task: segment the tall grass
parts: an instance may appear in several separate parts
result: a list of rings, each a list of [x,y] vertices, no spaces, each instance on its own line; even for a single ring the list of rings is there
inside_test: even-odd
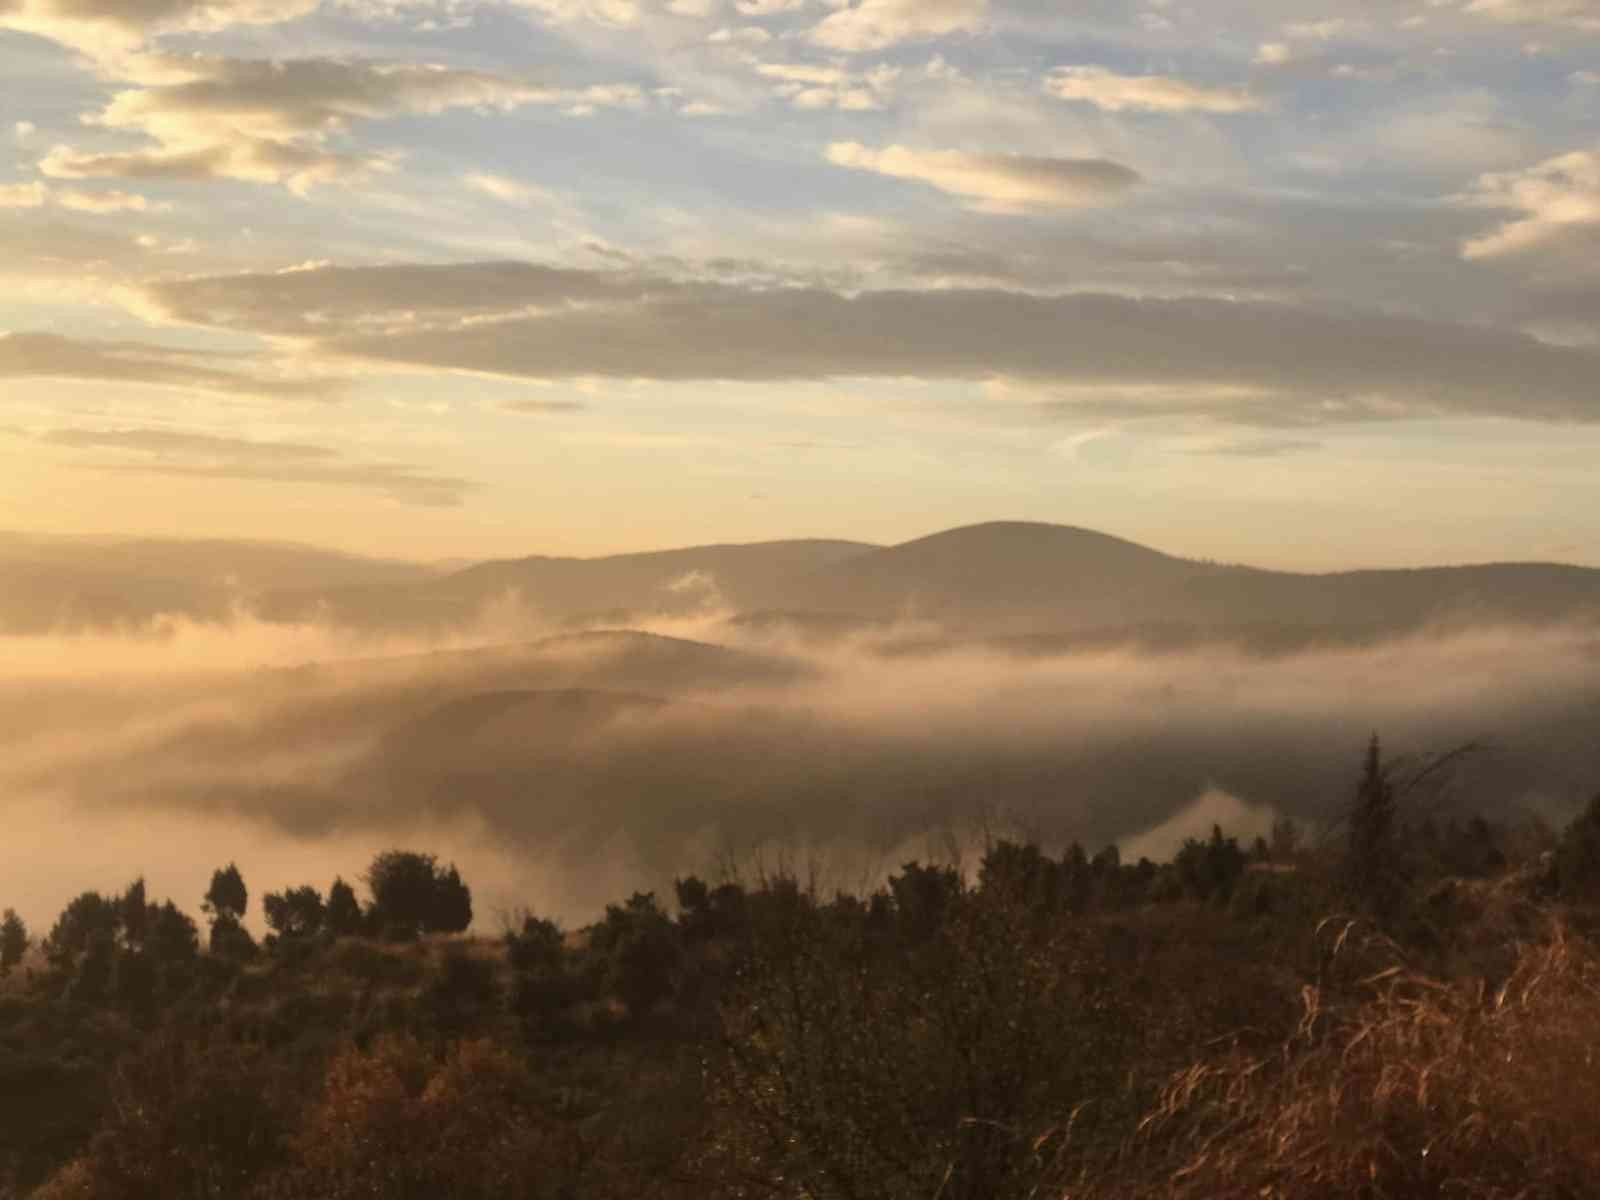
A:
[[[1508,978],[1495,989],[1477,981],[1441,981],[1394,960],[1358,980],[1353,998],[1334,1001],[1329,985],[1305,986],[1300,1028],[1280,1051],[1265,1056],[1230,1047],[1185,1069],[1169,1080],[1114,1176],[1064,1194],[1076,1197],[1251,1197],[1257,1200],[1343,1198],[1514,1200],[1594,1196],[1600,1181],[1600,961],[1593,949],[1553,920],[1544,937],[1521,948]],[[1348,926],[1336,933],[1336,954],[1365,961],[1398,951],[1378,938],[1353,938]]]

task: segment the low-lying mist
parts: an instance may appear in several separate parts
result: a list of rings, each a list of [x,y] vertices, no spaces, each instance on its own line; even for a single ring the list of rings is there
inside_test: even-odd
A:
[[[1215,820],[1248,838],[1285,813],[1312,827],[1328,825],[1348,797],[1366,738],[1380,732],[1387,754],[1423,754],[1481,741],[1440,792],[1412,799],[1452,812],[1562,820],[1600,785],[1600,638],[1593,629],[1473,630],[1265,655],[1225,643],[1006,645],[939,637],[937,630],[887,626],[832,635],[709,612],[633,630],[558,630],[509,597],[454,634],[428,640],[356,635],[325,624],[161,622],[140,634],[16,637],[0,641],[0,797],[8,830],[0,846],[1,899],[44,930],[66,899],[88,885],[112,889],[143,873],[152,891],[194,910],[214,867],[237,860],[255,896],[286,885],[357,876],[375,851],[403,844],[456,860],[475,892],[479,927],[522,905],[579,924],[617,897],[780,855],[821,864],[830,883],[857,885],[911,857],[969,848],[995,832],[1161,857]]]

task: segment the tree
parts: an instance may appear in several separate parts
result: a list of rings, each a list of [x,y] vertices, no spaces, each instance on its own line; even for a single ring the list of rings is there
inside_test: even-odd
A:
[[[340,877],[336,877],[329,889],[326,907],[326,925],[330,933],[337,937],[351,936],[361,933],[363,926],[363,915],[353,888]]]
[[[242,921],[247,908],[248,892],[237,866],[231,861],[226,868],[215,870],[202,905],[203,910],[212,917],[214,922],[231,916],[235,923]]]
[[[0,978],[4,977],[22,961],[30,943],[28,931],[24,922],[13,909],[7,908],[0,920]]]
[[[453,863],[435,882],[435,891],[430,923],[432,931],[451,933],[465,932],[472,923],[471,891],[463,882]]]
[[[640,1018],[672,992],[674,976],[681,954],[676,928],[657,903],[654,893],[635,893],[623,907],[608,905],[604,920],[593,928],[590,947],[604,958],[607,985],[624,1004],[633,1018]]]
[[[1369,743],[1349,819],[1349,836],[1346,860],[1346,878],[1352,897],[1358,902],[1379,911],[1387,911],[1395,901],[1398,882],[1395,839],[1397,807],[1395,789],[1382,761],[1379,738],[1375,732]]]
[[[257,944],[247,929],[229,913],[220,914],[213,920],[210,931],[209,946],[211,954],[224,958],[244,960],[254,957],[258,951]]]
[[[412,935],[431,932],[457,933],[469,928],[472,919],[471,894],[454,865],[441,870],[434,855],[394,850],[381,853],[374,858],[365,876],[372,898],[372,918],[379,929]]]
[[[145,949],[154,962],[165,964],[186,963],[197,955],[199,946],[198,932],[194,921],[174,905],[170,898],[159,906],[151,905],[147,907]]]
[[[569,967],[563,934],[555,923],[529,913],[524,916],[521,930],[507,929],[504,938],[507,961],[514,973],[509,1006],[522,1023],[526,1036],[536,1039],[548,1039],[559,1035],[568,1026],[563,1014],[581,997],[584,980]]]
[[[1285,862],[1293,858],[1299,849],[1302,838],[1301,830],[1292,817],[1281,816],[1275,820],[1271,830],[1270,841],[1271,856],[1274,861]]]
[[[1553,857],[1550,883],[1562,896],[1573,899],[1592,899],[1600,890],[1600,793],[1590,801],[1586,809],[1564,832]]]
[[[267,924],[280,938],[289,939],[308,937],[318,933],[324,925],[325,910],[321,894],[314,888],[308,885],[264,895],[262,903]]]
[[[1174,860],[1174,866],[1186,892],[1200,899],[1229,899],[1238,880],[1246,868],[1246,857],[1235,838],[1224,836],[1219,825],[1214,825],[1210,839],[1204,843],[1192,838],[1185,841]]]
[[[125,942],[129,945],[141,945],[146,937],[148,904],[145,881],[141,876],[128,886],[120,901],[119,917]]]
[[[89,946],[101,938],[111,943],[120,926],[119,903],[92,891],[86,891],[74,898],[61,913],[41,947],[51,965],[59,968],[70,967]]]

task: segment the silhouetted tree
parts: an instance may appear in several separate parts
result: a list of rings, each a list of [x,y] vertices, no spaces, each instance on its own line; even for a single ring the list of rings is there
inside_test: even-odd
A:
[[[243,920],[247,907],[248,892],[237,866],[231,862],[226,867],[214,871],[209,887],[202,904],[202,908],[214,921],[230,915],[236,923]]]
[[[128,886],[120,900],[119,919],[124,939],[127,944],[135,946],[142,944],[146,934],[148,905],[145,880],[141,877]]]
[[[353,888],[340,877],[336,877],[329,890],[326,908],[326,927],[335,936],[351,936],[361,933],[363,926],[363,914]]]
[[[1585,811],[1569,825],[1563,834],[1553,856],[1550,882],[1559,894],[1569,899],[1589,899],[1600,893],[1600,793],[1590,801]]]
[[[42,944],[42,949],[51,965],[60,968],[70,967],[87,950],[92,942],[102,939],[111,945],[120,926],[119,904],[94,891],[86,891],[74,898],[62,912]]]
[[[7,908],[0,920],[0,978],[6,976],[22,961],[30,943],[28,931],[24,922],[13,909]]]
[[[470,892],[453,865],[446,869],[440,869],[435,855],[395,850],[376,855],[366,874],[365,880],[372,895],[372,919],[379,929],[403,931],[410,934],[434,932],[457,933],[469,928],[472,917]]]
[[[1205,842],[1187,838],[1174,860],[1174,865],[1185,891],[1190,895],[1203,900],[1228,900],[1235,885],[1245,869],[1247,860],[1236,839],[1224,836],[1220,826],[1214,825],[1210,839]]]
[[[145,949],[154,961],[163,964],[180,964],[191,960],[198,954],[199,940],[195,922],[169,899],[158,905],[147,906]]]
[[[257,944],[247,929],[229,913],[217,915],[212,921],[209,938],[209,948],[212,955],[241,961],[254,957],[258,951]]]
[[[888,886],[901,935],[913,941],[926,939],[941,925],[948,910],[962,893],[960,874],[952,867],[925,866],[913,861],[904,864],[900,873],[889,878]]]
[[[986,894],[1037,909],[1042,915],[1058,907],[1063,891],[1063,868],[1047,856],[1034,843],[1025,845],[1004,839],[997,841],[988,848],[980,864],[978,876],[980,889]]]
[[[565,1028],[564,1013],[583,996],[583,981],[571,968],[561,931],[553,922],[527,914],[520,930],[508,930],[505,936],[507,960],[513,971],[510,1008],[521,1022],[526,1036],[535,1039],[547,1039],[560,1033]]]
[[[1391,909],[1397,898],[1399,883],[1396,840],[1396,792],[1382,761],[1379,738],[1374,732],[1364,758],[1362,772],[1348,820],[1349,832],[1345,866],[1346,882],[1352,897],[1357,903],[1382,913]]]
[[[508,931],[505,936],[508,964],[516,971],[528,971],[552,967],[560,962],[564,955],[564,939],[559,927],[553,922],[530,914],[525,917],[520,931]]]
[[[1299,826],[1291,817],[1283,816],[1275,820],[1270,833],[1270,850],[1273,860],[1282,862],[1292,858],[1300,848],[1302,833]]]
[[[93,1006],[103,1005],[109,998],[116,966],[116,946],[111,933],[105,930],[97,930],[89,936],[75,965],[68,992],[70,998],[76,1002]]]
[[[606,985],[625,1003],[631,1017],[639,1018],[672,992],[673,978],[681,953],[674,925],[658,905],[653,893],[635,893],[624,906],[608,905],[605,917],[591,932],[591,948],[604,959]]]
[[[452,864],[436,879],[432,910],[426,928],[428,932],[459,933],[464,932],[471,926],[473,915],[470,890],[462,880],[456,867]]]
[[[262,898],[263,910],[267,924],[280,938],[293,939],[312,936],[322,929],[325,917],[325,910],[320,892],[308,885],[289,889],[281,893],[268,893]]]

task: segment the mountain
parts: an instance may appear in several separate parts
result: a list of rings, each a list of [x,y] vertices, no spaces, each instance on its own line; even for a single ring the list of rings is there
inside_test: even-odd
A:
[[[1299,574],[1185,559],[1093,530],[1041,523],[993,522],[952,529],[889,547],[839,540],[802,540],[698,547],[591,558],[534,557],[486,562],[452,571],[286,546],[215,542],[69,543],[0,537],[0,633],[147,622],[160,613],[221,620],[243,605],[269,621],[325,621],[360,629],[438,631],[461,629],[508,602],[556,628],[639,625],[654,618],[721,614],[727,632],[744,638],[791,637],[809,642],[922,634],[968,639],[1063,637],[1132,640],[1160,647],[1218,639],[1271,648],[1378,638],[1431,625],[1534,624],[1600,617],[1600,570],[1546,563],[1507,563],[1451,567]]]
[[[1346,631],[1380,635],[1435,624],[1547,623],[1576,618],[1600,618],[1600,569],[1537,563],[1298,574],[1182,559],[1094,531],[1046,524],[999,522],[960,528],[850,558],[792,583],[787,606],[865,618],[922,620],[969,633],[1011,635],[1144,630],[1144,636],[1168,637],[1161,630],[1205,631],[1254,630],[1279,641],[1293,631]]]
[[[558,621],[585,619],[617,624],[641,615],[675,615],[707,610],[741,610],[781,607],[790,581],[878,548],[851,541],[796,540],[740,545],[715,545],[593,558],[539,557],[488,561],[408,588],[368,587],[327,593],[281,591],[267,598],[262,611],[269,619],[295,619],[321,614],[347,625],[428,627],[463,623],[496,602],[514,596],[544,619]]]
[[[29,634],[61,630],[144,625],[161,615],[217,621],[269,591],[281,589],[323,590],[362,586],[402,588],[425,581],[434,574],[427,567],[391,560],[363,557],[294,544],[227,540],[59,538],[0,533],[0,634]]]
[[[995,522],[951,530],[854,557],[818,572],[790,591],[791,606],[803,595],[814,607],[833,612],[927,620],[946,625],[1007,629],[1018,626],[1053,628],[1116,625],[1157,618],[1164,606],[1160,598],[1173,594],[1206,568],[1106,534],[1073,527],[1021,522]]]

